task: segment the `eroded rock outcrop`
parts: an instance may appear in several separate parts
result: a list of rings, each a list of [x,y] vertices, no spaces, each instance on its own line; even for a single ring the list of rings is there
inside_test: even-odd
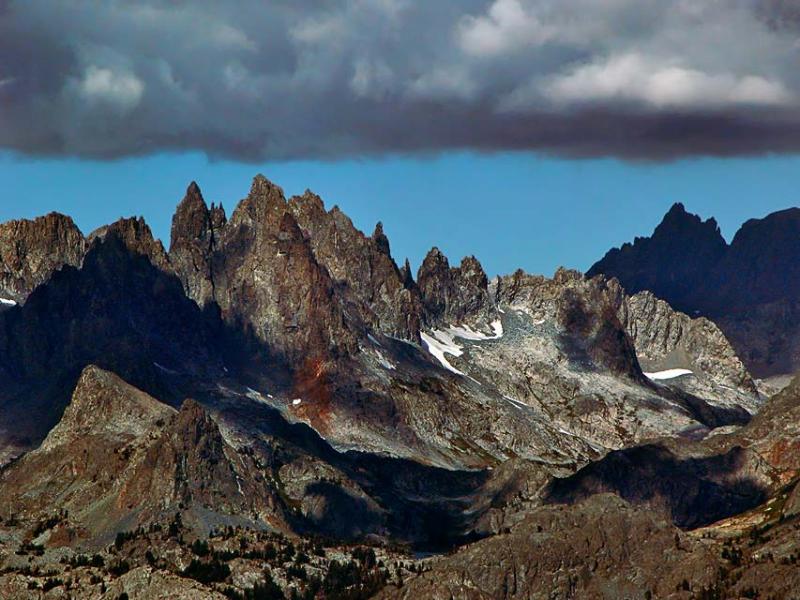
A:
[[[485,325],[496,318],[496,310],[488,290],[488,279],[479,261],[473,256],[465,257],[458,267],[450,267],[447,257],[437,248],[432,248],[418,270],[417,281],[425,311],[425,321],[430,326],[456,324]]]
[[[51,213],[33,220],[10,221],[0,225],[0,297],[21,304],[36,287],[49,279],[53,272],[66,265],[78,266],[81,262],[86,248],[86,242],[82,234],[70,217],[56,213]]]

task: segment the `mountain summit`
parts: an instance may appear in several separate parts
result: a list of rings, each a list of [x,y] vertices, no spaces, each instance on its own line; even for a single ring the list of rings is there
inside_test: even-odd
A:
[[[637,239],[610,251],[587,272],[589,276],[600,274],[617,278],[629,293],[648,290],[677,309],[692,315],[702,314],[712,319],[731,341],[750,371],[761,377],[792,374],[800,365],[800,273],[800,209],[792,208],[748,221],[738,231],[729,246],[722,238],[715,220],[702,221],[698,216],[687,213],[681,204],[675,204],[650,237]]]

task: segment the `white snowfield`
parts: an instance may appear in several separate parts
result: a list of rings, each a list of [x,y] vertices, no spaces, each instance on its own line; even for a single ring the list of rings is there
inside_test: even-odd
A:
[[[16,306],[17,303],[14,300],[5,298],[0,298],[0,305],[11,306]]]
[[[654,372],[644,372],[643,374],[651,380],[667,380],[686,375],[694,374],[692,370],[680,368],[676,368]]]
[[[504,333],[502,322],[498,319],[490,324],[494,335],[485,334],[474,330],[467,325],[462,327],[451,326],[444,330],[434,329],[430,334],[420,331],[422,341],[429,353],[439,360],[443,367],[452,372],[461,375],[465,374],[452,366],[446,358],[445,353],[457,357],[463,355],[463,349],[455,342],[455,338],[460,338],[472,341],[482,341],[498,339],[502,337]]]

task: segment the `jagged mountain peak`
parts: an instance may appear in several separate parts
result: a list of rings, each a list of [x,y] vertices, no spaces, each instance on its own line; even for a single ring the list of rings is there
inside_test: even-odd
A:
[[[163,420],[175,413],[173,409],[127,383],[115,374],[90,364],[81,373],[69,404],[65,410],[61,420],[50,432],[42,445],[42,449],[51,449],[89,435],[102,435],[115,438],[133,437],[142,435],[158,421]]]
[[[473,256],[464,257],[459,267],[451,267],[447,258],[438,247],[433,247],[427,254],[418,271],[417,284],[421,294],[427,323],[432,326],[442,324],[452,324],[466,322],[472,322],[477,325],[485,326],[496,317],[496,308],[490,296],[488,288],[488,279],[479,261]]]
[[[52,212],[44,216],[31,220],[26,219],[10,221],[0,224],[0,297],[22,304],[35,287],[49,279],[52,273],[66,265],[78,266],[81,262],[87,245],[84,236],[71,217],[58,213]]]
[[[285,201],[285,195],[282,188],[268,179],[262,174],[258,173],[254,178],[252,182],[248,197],[259,198],[275,198],[279,197]]]
[[[661,235],[674,235],[678,233],[692,233],[698,235],[704,235],[722,245],[727,245],[722,235],[719,227],[715,218],[711,217],[704,221],[699,215],[688,212],[682,203],[678,202],[671,207],[655,230],[654,237]]]
[[[92,232],[87,239],[90,245],[97,240],[104,240],[108,237],[113,235],[123,243],[126,248],[133,252],[147,257],[156,266],[165,270],[169,269],[169,259],[161,241],[155,238],[149,226],[142,216],[135,217],[121,218],[112,224],[101,227]]]
[[[390,243],[388,238],[384,232],[383,223],[379,221],[375,224],[375,228],[371,237],[381,252],[387,256],[391,257]]]

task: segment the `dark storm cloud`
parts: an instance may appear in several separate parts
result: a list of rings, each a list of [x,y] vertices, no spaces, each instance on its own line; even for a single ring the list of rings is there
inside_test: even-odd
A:
[[[324,158],[462,148],[485,150],[529,149],[571,156],[618,156],[634,159],[656,159],[702,154],[729,155],[800,150],[800,11],[791,0],[416,0],[357,0],[192,1],[107,2],[26,0],[0,3],[0,146],[35,155],[72,155],[107,158],[167,150],[202,150],[212,156],[245,159]]]

